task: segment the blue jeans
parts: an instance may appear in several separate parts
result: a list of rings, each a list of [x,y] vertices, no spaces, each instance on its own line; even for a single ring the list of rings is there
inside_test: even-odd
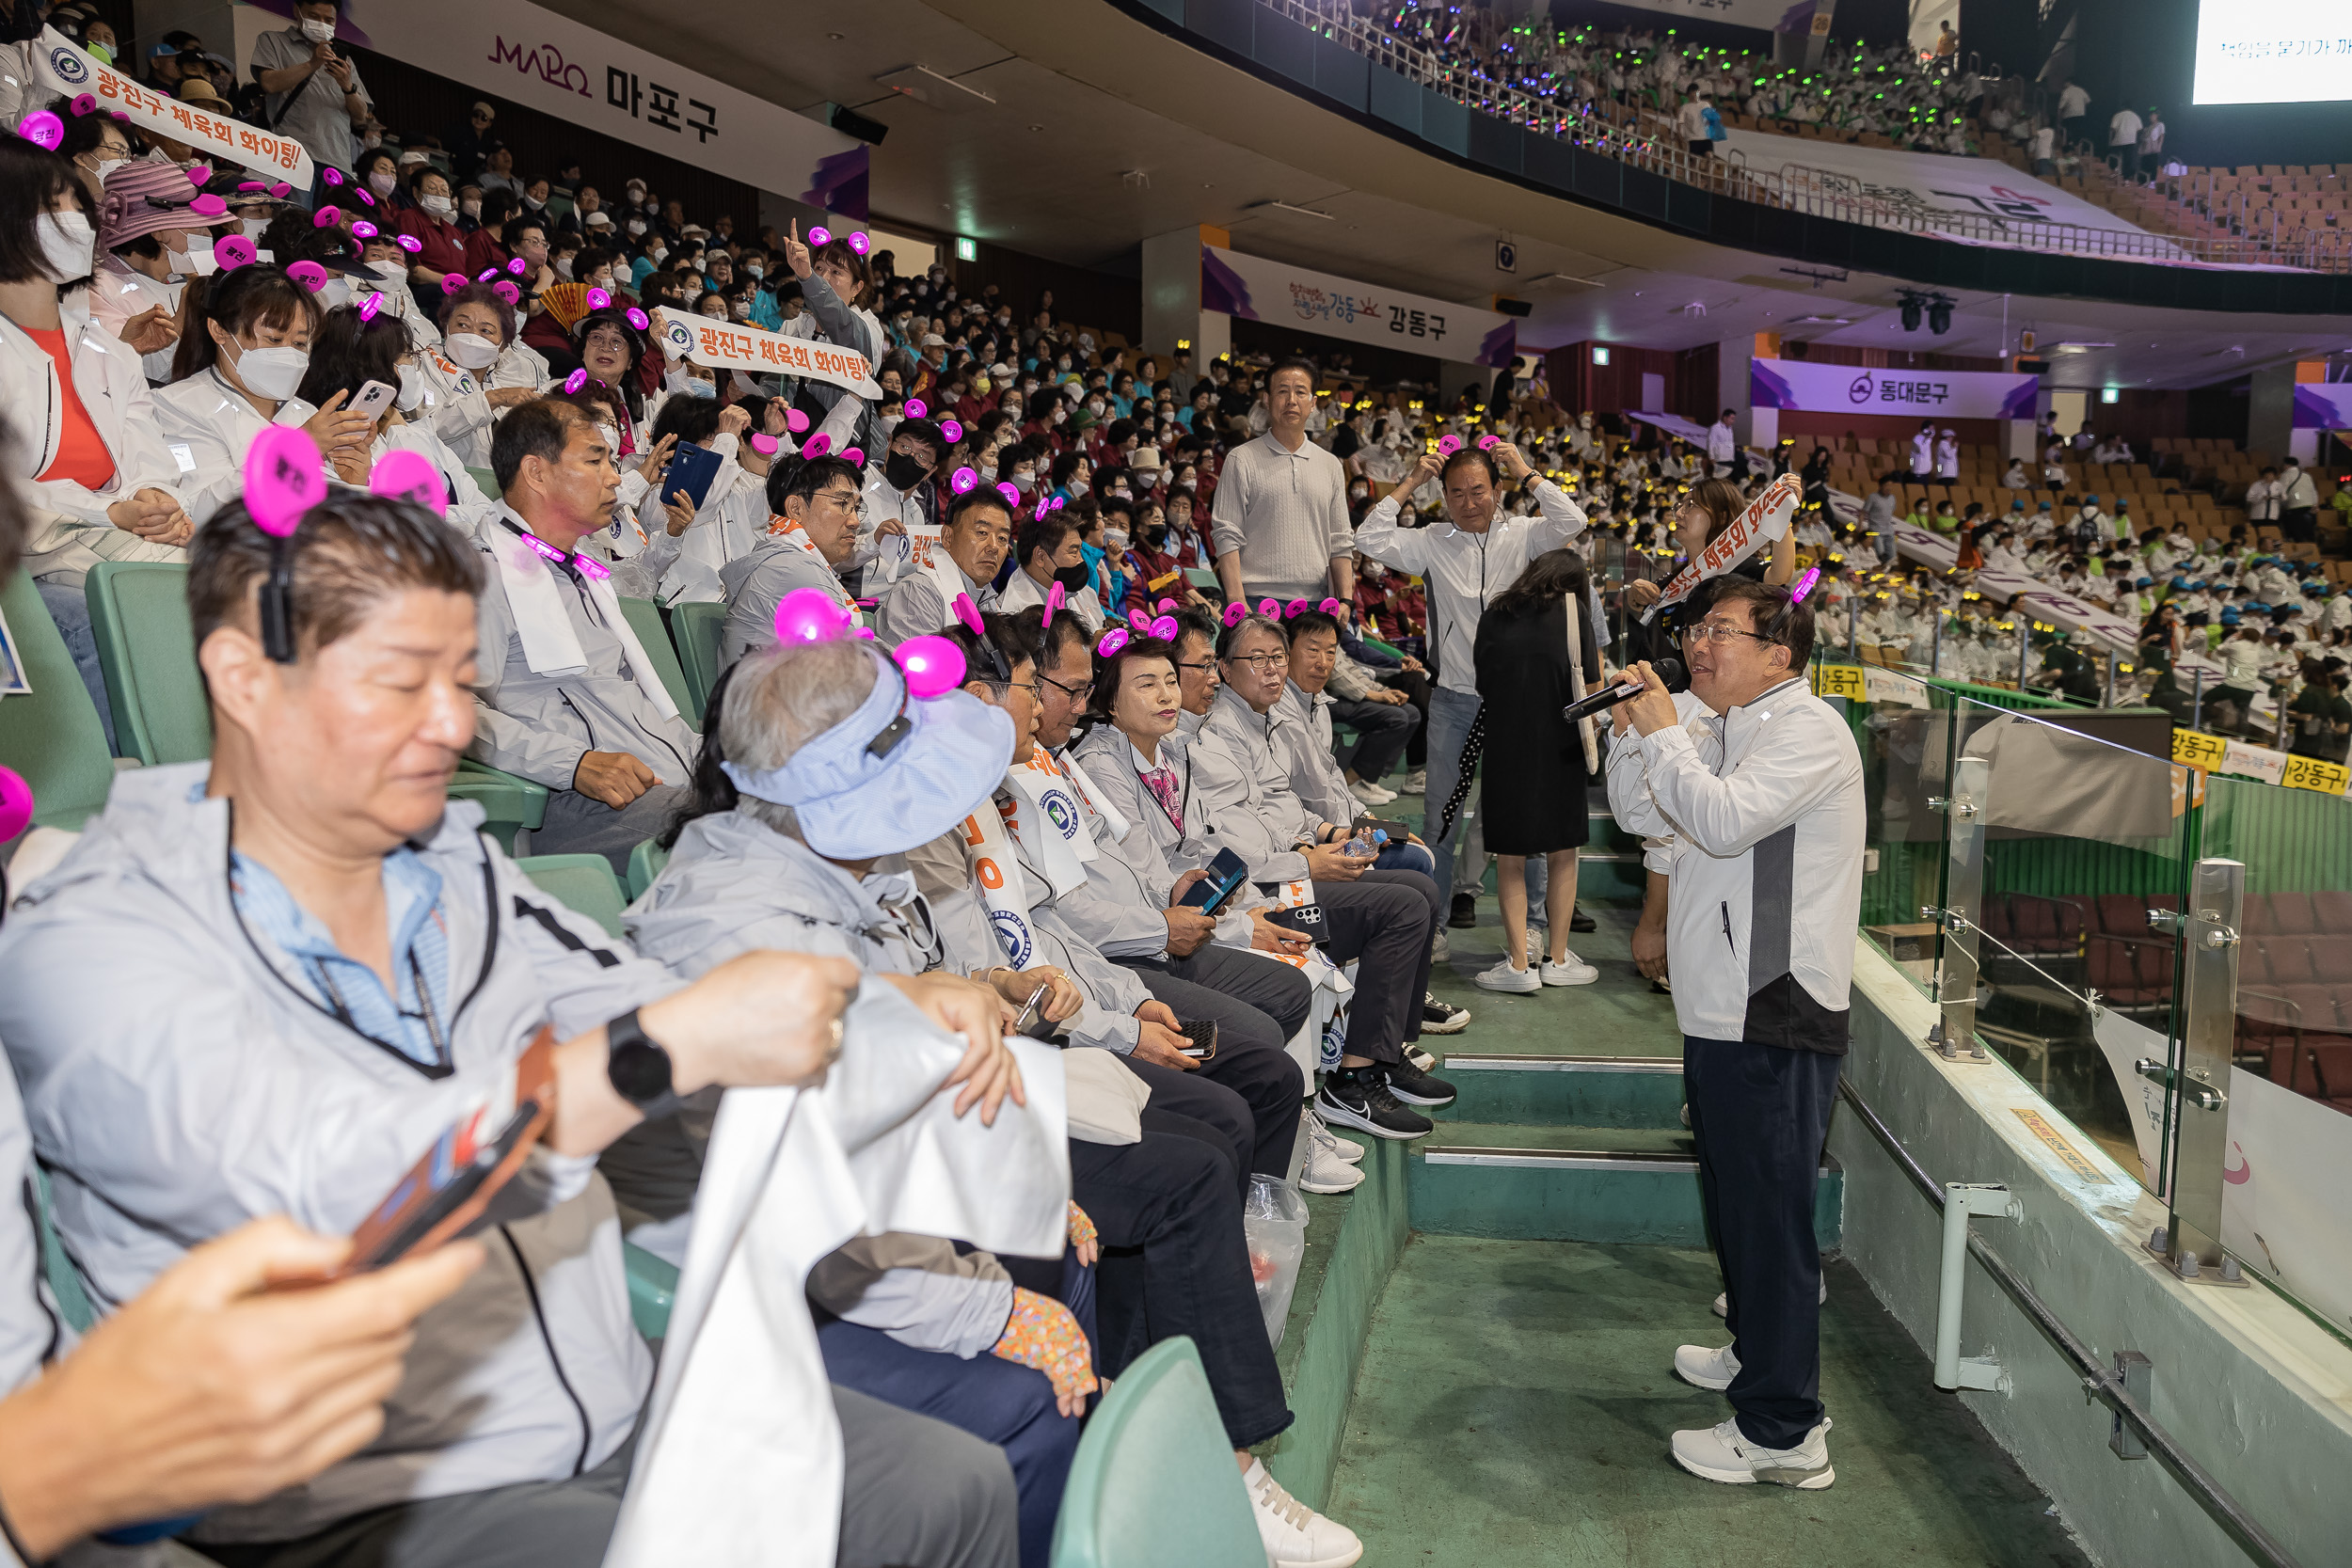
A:
[[[1464,820],[1458,815],[1451,833],[1441,840],[1437,832],[1447,801],[1459,782],[1464,743],[1481,705],[1479,696],[1440,687],[1431,690],[1427,732],[1425,818],[1422,835],[1433,856],[1432,879],[1442,893],[1452,888],[1454,853],[1464,835]],[[1465,816],[1474,804],[1474,796],[1464,802]]]
[[[92,624],[84,589],[68,582],[36,578],[36,586],[92,701],[106,738],[110,754],[118,754],[110,702],[97,651]]]
[[[1384,848],[1375,862],[1375,869],[1382,871],[1415,871],[1434,876],[1435,853],[1424,844],[1392,843]]]

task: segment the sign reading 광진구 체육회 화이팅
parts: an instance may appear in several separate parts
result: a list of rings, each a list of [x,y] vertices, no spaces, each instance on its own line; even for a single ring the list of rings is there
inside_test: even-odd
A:
[[[696,167],[834,213],[863,218],[867,211],[868,146],[825,124],[718,81],[525,0],[484,6],[462,0],[347,0],[339,38],[588,129],[690,163]]]

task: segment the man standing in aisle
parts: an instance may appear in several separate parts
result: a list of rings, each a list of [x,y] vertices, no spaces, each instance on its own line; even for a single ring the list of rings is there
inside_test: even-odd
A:
[[[1337,597],[1344,605],[1353,604],[1353,540],[1346,502],[1347,475],[1339,460],[1306,438],[1307,422],[1314,408],[1317,371],[1306,358],[1289,358],[1277,363],[1265,378],[1268,432],[1235,448],[1226,460],[1214,498],[1212,517],[1216,573],[1228,601]]]
[[[1711,476],[1720,479],[1735,478],[1734,466],[1738,458],[1739,445],[1735,428],[1737,414],[1734,408],[1724,408],[1718,421],[1708,430],[1708,451]]]
[[[257,38],[250,64],[252,75],[266,94],[266,123],[271,129],[300,143],[321,168],[349,166],[358,151],[357,130],[367,119],[372,102],[352,63],[334,50],[340,9],[337,0],[297,0],[292,8],[295,25]]]
[[[1423,577],[1438,685],[1430,693],[1425,794],[1431,827],[1456,789],[1467,736],[1482,704],[1476,688],[1474,649],[1479,622],[1486,604],[1513,584],[1535,556],[1565,546],[1585,528],[1585,515],[1557,485],[1538,475],[1515,446],[1505,441],[1486,450],[1464,447],[1446,456],[1425,452],[1401,483],[1366,514],[1354,547],[1393,570]],[[1434,477],[1443,487],[1447,519],[1425,529],[1400,529],[1400,509],[1413,493]],[[1432,877],[1440,891],[1451,890],[1461,822],[1445,835],[1428,834],[1435,862]],[[1512,517],[1503,511],[1503,480],[1528,488],[1538,509],[1534,517]]]
[[[1708,711],[1685,728],[1671,695],[1645,662],[1645,692],[1617,709],[1608,776],[1611,808],[1627,832],[1674,840],[1666,946],[1678,1022],[1685,1036],[1685,1083],[1708,1227],[1725,1278],[1729,1347],[1680,1346],[1674,1370],[1686,1383],[1727,1394],[1735,1414],[1715,1427],[1674,1433],[1673,1459],[1705,1480],[1821,1489],[1834,1481],[1819,1390],[1820,1257],[1812,1222],[1819,1164],[1845,1050],[1866,824],[1862,764],[1850,728],[1804,685],[1814,638],[1813,610],[1786,591],[1730,578],[1682,637],[1692,690]]]

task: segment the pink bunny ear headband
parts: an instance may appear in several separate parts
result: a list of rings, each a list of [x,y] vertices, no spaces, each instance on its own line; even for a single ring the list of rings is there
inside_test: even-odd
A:
[[[312,437],[300,427],[272,425],[253,440],[243,467],[246,511],[255,526],[272,538],[272,567],[260,591],[259,606],[264,653],[275,661],[291,664],[295,658],[293,592],[293,538],[308,513],[326,498],[323,454]],[[446,516],[446,491],[437,467],[419,452],[400,449],[387,453],[370,473],[369,490],[382,498],[430,507],[437,516]]]

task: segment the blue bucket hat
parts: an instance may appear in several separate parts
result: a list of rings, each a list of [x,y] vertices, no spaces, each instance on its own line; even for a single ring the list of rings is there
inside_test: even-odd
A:
[[[959,689],[925,699],[912,696],[898,664],[870,649],[877,668],[873,689],[851,716],[810,740],[777,768],[756,773],[728,760],[721,766],[741,794],[792,808],[803,841],[819,854],[837,860],[859,860],[909,850],[948,832],[991,800],[1011,760],[1013,731],[1009,715]]]

